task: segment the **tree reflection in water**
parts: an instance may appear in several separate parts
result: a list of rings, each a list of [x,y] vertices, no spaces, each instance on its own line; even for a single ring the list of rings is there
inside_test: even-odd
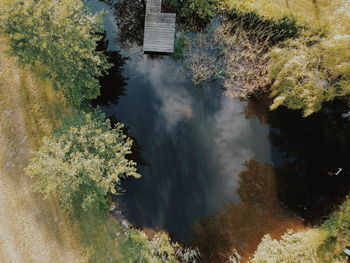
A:
[[[248,101],[244,115],[248,118],[255,117],[262,123],[270,126],[270,138],[272,146],[272,160],[274,164],[260,164],[252,159],[244,164],[248,168],[240,174],[240,186],[238,192],[242,203],[227,205],[224,211],[218,212],[215,216],[206,218],[193,228],[192,244],[199,247],[207,262],[225,262],[234,247],[243,257],[243,263],[253,253],[262,236],[267,233],[277,238],[289,228],[298,229],[303,227],[303,221],[308,224],[317,224],[326,218],[344,199],[349,192],[350,186],[350,164],[348,154],[350,150],[350,122],[347,102],[339,100],[324,105],[323,110],[307,118],[303,118],[300,112],[287,109],[282,107],[274,111],[269,111],[270,97],[256,99],[252,98]]]
[[[303,227],[303,222],[298,218],[287,211],[279,202],[277,185],[276,180],[276,173],[273,165],[266,163],[261,164],[254,160],[250,160],[245,163],[246,169],[239,174],[240,182],[238,193],[242,201],[237,204],[231,203],[227,205],[224,211],[218,212],[215,216],[206,218],[198,224],[194,226],[192,233],[192,245],[199,248],[203,256],[204,262],[227,262],[227,258],[231,253],[234,248],[242,257],[242,262],[246,262],[247,258],[252,255],[263,236],[268,233],[277,238],[289,228],[294,229],[299,229]]]
[[[325,104],[322,110],[307,118],[301,117],[301,113],[282,107],[275,111],[268,111],[269,100],[265,99],[264,103],[253,99],[248,102],[247,109],[245,113],[246,117],[256,116],[261,122],[270,124],[270,137],[272,145],[275,149],[273,153],[275,164],[278,168],[276,172],[279,198],[287,207],[312,224],[318,223],[331,213],[344,199],[349,192],[350,186],[350,164],[348,155],[350,151],[350,122],[346,115],[349,110],[346,100],[340,100]],[[341,172],[336,175],[338,168],[342,168]]]
[[[103,2],[107,3],[113,10],[117,25],[118,29],[118,42],[122,48],[129,48],[136,44],[138,46],[142,46],[143,42],[145,13],[146,4],[146,0],[132,0],[134,1],[126,0],[103,0]]]
[[[106,74],[99,79],[100,85],[100,96],[92,101],[93,106],[109,106],[118,102],[120,97],[121,96],[125,95],[125,88],[127,79],[122,75],[123,67],[128,59],[121,55],[118,51],[114,51],[108,50],[108,46],[109,42],[106,38],[106,36],[104,33],[102,40],[98,42],[97,50],[102,51],[106,55],[108,62],[112,65]]]

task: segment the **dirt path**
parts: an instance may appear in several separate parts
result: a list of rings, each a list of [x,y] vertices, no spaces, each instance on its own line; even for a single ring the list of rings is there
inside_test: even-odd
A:
[[[52,201],[43,201],[41,196],[31,191],[32,182],[23,172],[23,168],[27,165],[31,149],[35,143],[32,134],[28,128],[28,107],[23,100],[23,89],[28,87],[34,90],[40,88],[35,81],[27,81],[35,78],[26,70],[21,69],[15,64],[15,59],[4,54],[6,47],[0,43],[0,261],[17,263],[42,262],[86,262],[86,256],[76,239],[77,234],[57,210],[57,205]],[[40,122],[33,113],[31,123]],[[40,101],[38,101],[34,106],[40,108]],[[30,108],[34,113],[36,109]]]

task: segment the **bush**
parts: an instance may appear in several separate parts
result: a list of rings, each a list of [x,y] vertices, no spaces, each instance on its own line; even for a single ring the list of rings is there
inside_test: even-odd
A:
[[[319,246],[324,240],[325,234],[320,231],[316,230],[308,230],[310,231],[296,233],[288,232],[282,236],[280,241],[274,240],[268,235],[264,237],[259,245],[257,250],[254,255],[252,260],[249,262],[254,263],[277,263],[281,262],[286,263],[315,263],[320,262],[318,258],[317,251]]]
[[[124,262],[132,263],[136,262],[143,263],[174,263],[178,262],[175,257],[175,250],[168,236],[164,233],[157,233],[154,238],[150,242],[144,232],[133,229],[129,231],[129,236],[127,240],[121,245],[120,249],[125,261]]]
[[[165,0],[163,4],[164,4],[166,11],[175,12],[177,13],[177,19],[179,23],[184,29],[189,30],[198,30],[202,29],[206,25],[207,25],[210,19],[214,17],[220,0],[188,0],[184,1],[178,0]]]
[[[323,101],[331,101],[335,98],[345,96],[350,94],[350,35],[335,35],[327,38],[313,37],[301,38],[288,42],[284,48],[276,48],[270,53],[271,61],[269,72],[271,79],[275,79],[271,89],[272,93],[275,98],[271,108],[274,109],[283,104],[292,109],[302,109],[305,117],[321,109]]]
[[[196,250],[182,248],[178,243],[172,243],[169,236],[163,232],[159,232],[155,233],[153,237],[149,239],[145,233],[141,231],[134,229],[129,230],[129,231],[127,240],[121,244],[120,248],[124,261],[122,262],[131,263],[137,262],[140,263],[181,263],[179,262],[188,263],[199,263],[199,252]]]
[[[96,42],[101,38],[97,33],[103,32],[102,21],[102,14],[91,15],[87,9],[83,7],[83,2],[79,0],[52,1],[46,0],[37,1],[33,0],[24,1],[16,0],[12,1],[6,0],[0,12],[0,29],[8,38],[13,54],[17,56],[20,62],[33,65],[42,65],[45,69],[42,76],[52,78],[55,82],[56,88],[62,90],[69,100],[75,106],[80,106],[84,101],[96,98],[99,94],[99,85],[98,78],[108,69],[109,65],[104,55],[100,52],[96,51]]]
[[[284,35],[297,38],[289,40],[271,51],[270,56],[269,78],[274,82],[271,88],[271,95],[275,98],[271,110],[283,105],[293,109],[302,109],[307,116],[321,109],[323,102],[350,94],[350,11],[350,2],[345,0],[325,1],[321,0],[309,1],[300,1],[289,0],[284,3],[280,1],[254,0],[239,0],[235,1],[225,0],[231,8],[246,16],[243,24],[250,24],[252,20],[261,23],[261,26],[271,28],[274,32],[272,38],[279,41],[284,39]],[[294,29],[297,25],[299,29],[298,35]],[[276,21],[280,21],[277,25],[271,27]],[[254,13],[261,17],[256,19]]]
[[[267,234],[262,240],[250,263],[263,263],[284,262],[289,263],[300,262],[311,263],[316,262],[345,263],[347,262],[346,256],[344,255],[343,250],[348,244],[350,237],[350,200],[348,196],[345,201],[335,213],[320,226],[303,232],[296,233],[288,232],[282,236],[281,241],[273,240]]]
[[[172,58],[175,60],[179,60],[184,58],[184,54],[185,50],[189,43],[189,41],[188,37],[183,34],[178,34],[175,41],[174,52],[172,55]]]
[[[195,84],[201,84],[213,80],[217,80],[222,81],[226,91],[225,92],[228,96],[245,98],[258,91],[264,91],[270,82],[266,76],[268,59],[265,57],[268,47],[267,42],[258,40],[250,35],[250,31],[246,31],[228,21],[214,30],[209,29],[193,38],[185,53],[185,63],[190,72],[192,80]]]
[[[284,16],[280,18],[271,19],[261,16],[255,11],[251,11],[241,10],[237,8],[233,8],[228,11],[227,18],[233,25],[232,29],[236,29],[239,28],[248,32],[253,41],[254,40],[265,42],[267,41],[270,45],[274,45],[280,42],[290,38],[294,38],[298,36],[300,28],[297,24],[296,20],[291,17]]]
[[[72,211],[73,206],[80,206],[85,210],[95,206],[99,206],[103,207],[107,206],[108,202],[106,197],[111,194],[117,194],[122,179],[128,177],[139,177],[140,175],[136,173],[136,163],[127,159],[125,156],[131,153],[132,140],[122,133],[123,125],[118,123],[113,129],[102,113],[97,112],[93,114],[85,114],[82,119],[72,126],[65,130],[61,129],[56,136],[44,138],[42,147],[37,151],[33,153],[33,157],[29,165],[26,169],[26,173],[30,176],[36,179],[35,186],[36,191],[42,193],[46,196],[56,196],[60,202],[62,207],[66,211]]]

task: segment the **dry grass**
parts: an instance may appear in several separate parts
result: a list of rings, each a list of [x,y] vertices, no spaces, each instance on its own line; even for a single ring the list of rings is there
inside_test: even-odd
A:
[[[19,67],[16,63],[16,59],[7,55],[7,47],[4,40],[0,38],[0,152],[0,256],[1,262],[87,262],[87,253],[80,245],[77,231],[68,223],[66,218],[59,212],[55,200],[43,200],[41,195],[31,192],[32,180],[23,174],[23,169],[28,163],[30,156],[30,150],[38,147],[43,136],[50,134],[53,128],[58,125],[57,109],[68,112],[64,99],[52,90],[50,81],[39,80],[28,68]]]
[[[270,81],[266,76],[267,72],[268,59],[265,56],[268,49],[268,42],[259,40],[252,37],[250,32],[242,29],[230,21],[226,21],[215,29],[210,29],[194,38],[185,53],[185,62],[189,70],[192,81],[196,84],[202,84],[212,80],[218,80],[222,81],[226,95],[232,98],[245,98],[254,93],[265,91]]]
[[[291,15],[298,19],[299,21],[308,25],[309,26],[320,26],[320,21],[323,24],[327,24],[328,21],[326,21],[329,14],[332,10],[330,10],[331,0],[222,0],[223,5],[225,9],[230,8],[237,6],[243,7],[251,11],[256,11],[260,15],[267,17],[274,18],[279,18]]]

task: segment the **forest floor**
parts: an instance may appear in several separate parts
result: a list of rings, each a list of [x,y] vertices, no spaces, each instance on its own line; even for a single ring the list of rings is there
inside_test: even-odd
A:
[[[59,211],[57,203],[53,200],[43,200],[43,196],[32,192],[32,180],[24,174],[24,169],[27,165],[30,157],[30,151],[37,148],[43,136],[48,134],[55,126],[55,120],[54,116],[57,112],[58,107],[62,108],[64,101],[52,88],[50,82],[37,79],[29,68],[24,68],[17,65],[15,58],[7,55],[7,47],[0,36],[0,179],[0,254],[1,262],[37,262],[86,262],[87,255],[86,250],[81,247],[78,237],[78,233],[75,229]]]

